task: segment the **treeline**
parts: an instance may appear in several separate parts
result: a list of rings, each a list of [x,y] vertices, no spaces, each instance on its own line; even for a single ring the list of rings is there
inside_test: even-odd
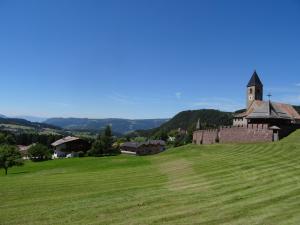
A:
[[[30,145],[34,143],[39,143],[44,145],[50,147],[52,143],[59,139],[63,137],[62,135],[54,134],[49,134],[29,133],[14,133],[6,131],[1,131],[0,134],[0,144],[20,145]]]

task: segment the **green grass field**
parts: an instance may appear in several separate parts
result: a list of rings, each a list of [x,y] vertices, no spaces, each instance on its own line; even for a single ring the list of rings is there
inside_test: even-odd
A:
[[[277,143],[261,144],[244,144],[197,146],[191,145],[169,150],[159,155],[143,157],[123,156],[104,158],[89,158],[57,160],[38,163],[27,162],[25,166],[11,169],[8,176],[4,176],[3,170],[0,176],[0,225],[9,225],[20,224],[25,225],[62,224],[82,225],[95,224],[197,224],[210,225],[219,224],[234,225],[238,224],[243,225],[279,225],[300,224],[300,131],[296,131],[288,138]]]

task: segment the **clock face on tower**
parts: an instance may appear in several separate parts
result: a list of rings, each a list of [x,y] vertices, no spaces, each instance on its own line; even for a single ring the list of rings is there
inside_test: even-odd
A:
[[[249,97],[250,102],[251,101],[253,100],[253,96],[251,94]]]

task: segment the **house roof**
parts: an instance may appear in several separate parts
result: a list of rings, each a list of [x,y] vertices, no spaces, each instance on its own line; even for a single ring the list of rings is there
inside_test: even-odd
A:
[[[121,145],[121,147],[125,147],[138,148],[143,146],[154,145],[160,145],[164,146],[165,145],[165,141],[159,140],[150,140],[152,141],[140,142],[142,143],[134,142],[126,142]]]
[[[248,83],[247,87],[258,86],[263,86],[263,85],[259,77],[256,72],[255,70],[254,72]]]
[[[66,137],[61,139],[60,139],[51,144],[51,145],[55,147],[56,146],[58,146],[65,143],[77,140],[81,139],[80,138],[69,136]]]
[[[28,150],[32,145],[24,146],[26,145],[17,145],[18,148],[20,152],[27,152]]]
[[[282,119],[295,120],[299,120],[300,116],[293,106],[288,104],[271,102],[272,101],[266,101],[254,100],[250,106],[247,111],[240,114],[234,116],[238,118],[245,117],[248,119]]]

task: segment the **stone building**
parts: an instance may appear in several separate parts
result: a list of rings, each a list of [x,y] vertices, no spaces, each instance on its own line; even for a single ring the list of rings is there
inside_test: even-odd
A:
[[[284,125],[284,126],[292,124],[296,124],[300,122],[300,116],[293,106],[288,104],[271,102],[270,100],[266,101],[263,101],[263,85],[255,70],[247,86],[247,107],[245,112],[238,114],[234,116],[233,126],[238,126],[250,124],[267,124],[270,126],[280,126]]]
[[[218,129],[210,130],[203,130],[199,129],[193,133],[193,142],[196,144],[230,143],[268,142],[276,141],[288,135],[300,127],[300,116],[293,106],[288,104],[272,102],[270,100],[266,101],[263,100],[263,85],[255,70],[247,86],[247,94],[246,109],[244,112],[234,115],[233,126],[227,127],[222,127]],[[197,127],[201,127],[198,124]]]

